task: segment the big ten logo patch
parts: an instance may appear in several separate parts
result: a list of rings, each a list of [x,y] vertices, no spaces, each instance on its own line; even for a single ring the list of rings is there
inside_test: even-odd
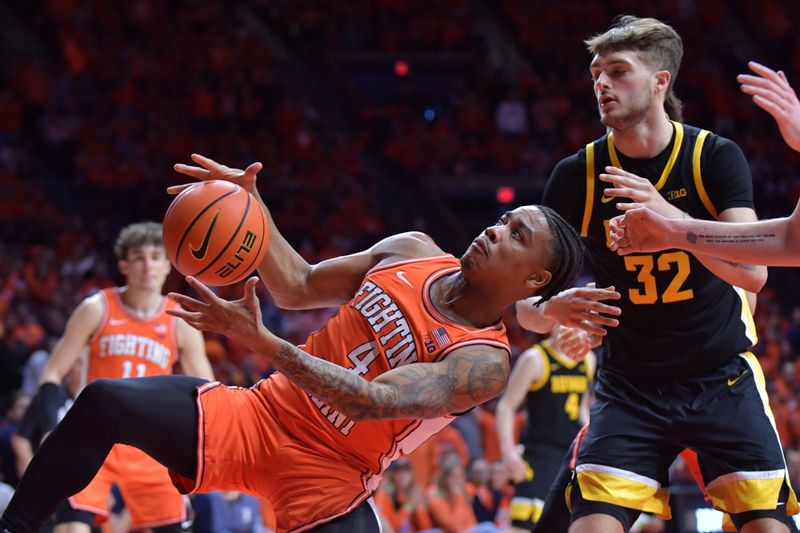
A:
[[[675,190],[667,191],[666,198],[671,201],[677,199],[686,197],[688,193],[686,188],[682,188]]]

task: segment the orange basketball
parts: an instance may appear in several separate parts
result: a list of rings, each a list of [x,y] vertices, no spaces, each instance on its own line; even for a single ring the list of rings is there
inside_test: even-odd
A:
[[[227,181],[210,180],[195,184],[180,193],[172,202],[165,215],[163,226],[164,243],[168,257],[177,270],[185,275],[191,275],[206,284],[214,286],[231,284],[242,280],[256,268],[263,258],[268,248],[269,232],[267,217],[261,206],[250,193],[239,186]]]

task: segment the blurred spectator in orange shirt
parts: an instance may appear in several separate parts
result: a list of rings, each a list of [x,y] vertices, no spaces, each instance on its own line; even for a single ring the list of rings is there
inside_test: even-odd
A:
[[[406,459],[400,459],[391,465],[387,471],[380,489],[374,496],[375,503],[380,513],[395,533],[411,533],[432,528],[425,504],[423,491],[417,483],[411,464]]]
[[[412,453],[407,458],[412,465],[416,479],[420,486],[425,487],[429,486],[432,479],[436,476],[440,466],[443,462],[443,456],[451,453],[455,455],[462,467],[466,467],[470,459],[469,451],[460,432],[451,426],[447,426],[421,445]]]
[[[446,533],[493,533],[499,531],[493,523],[478,523],[471,504],[471,498],[468,491],[466,477],[463,467],[459,464],[452,462],[443,467],[438,477],[436,486],[429,498],[428,509],[433,526],[440,529]]]

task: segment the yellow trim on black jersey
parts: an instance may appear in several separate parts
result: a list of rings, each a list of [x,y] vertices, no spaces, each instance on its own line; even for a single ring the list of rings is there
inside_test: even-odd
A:
[[[740,297],[742,306],[742,310],[740,318],[745,326],[746,331],[745,332],[746,337],[751,341],[754,347],[758,342],[758,335],[756,326],[754,322],[754,318],[747,299],[747,294],[745,290],[737,286],[733,286],[734,289]]]
[[[568,357],[563,354],[557,349],[549,341],[545,340],[540,343],[541,348],[548,354],[561,364],[561,365],[570,370],[576,367],[581,361],[576,361]]]
[[[536,391],[542,389],[548,381],[550,376],[550,363],[546,353],[540,345],[536,345],[531,349],[539,355],[542,360],[542,374],[539,379],[533,382],[529,386],[528,391]]]
[[[702,179],[701,162],[702,149],[706,138],[710,133],[708,130],[701,130],[696,140],[693,153],[692,165],[695,187],[701,201],[709,213],[716,219],[718,218],[718,212],[709,197],[704,187]]]
[[[673,149],[667,162],[658,181],[654,186],[656,190],[660,190],[665,185],[679,154],[684,135],[683,124],[673,121],[671,121],[675,129],[675,139]],[[613,140],[613,133],[608,133],[608,143],[609,156],[614,167],[623,168],[618,158]]]
[[[581,229],[581,237],[587,237],[591,218],[594,200],[595,179],[594,160],[594,142],[591,142],[586,145],[586,193],[584,213]]]

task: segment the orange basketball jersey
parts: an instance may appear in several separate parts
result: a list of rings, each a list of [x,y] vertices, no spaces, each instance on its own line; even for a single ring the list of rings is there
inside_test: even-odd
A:
[[[176,318],[166,314],[166,310],[176,306],[174,302],[166,298],[157,312],[145,319],[133,315],[123,306],[118,287],[102,290],[105,312],[98,329],[89,343],[87,382],[102,378],[131,378],[170,374],[177,358],[178,347]],[[183,498],[173,487],[167,469],[138,449],[128,445],[118,444],[113,447],[102,466],[89,485],[69,499],[71,507],[95,513],[99,522],[105,521],[109,513],[109,494],[113,483],[118,485],[132,518],[133,524],[138,528],[154,527],[179,522],[186,518]]]
[[[119,288],[109,288],[102,291],[105,307],[105,313],[100,326],[89,344],[87,383],[99,378],[127,378],[171,374],[172,368],[176,361],[178,351],[176,318],[166,314],[166,310],[176,306],[175,302],[165,297],[161,307],[156,313],[145,319],[133,315],[125,307],[120,297]]]
[[[430,300],[430,288],[434,282],[459,270],[461,262],[451,255],[439,255],[376,267],[369,271],[353,299],[342,306],[326,326],[309,337],[303,349],[309,353],[343,367],[369,380],[395,368],[410,364],[440,362],[458,348],[470,345],[486,345],[510,351],[504,325],[500,322],[486,328],[474,328],[455,323],[439,313]],[[256,386],[266,396],[265,407],[284,428],[287,433],[303,440],[307,448],[321,455],[346,464],[362,473],[364,489],[375,490],[383,472],[395,458],[409,453],[453,420],[452,416],[426,420],[405,419],[356,422],[305,392],[279,372]]]

